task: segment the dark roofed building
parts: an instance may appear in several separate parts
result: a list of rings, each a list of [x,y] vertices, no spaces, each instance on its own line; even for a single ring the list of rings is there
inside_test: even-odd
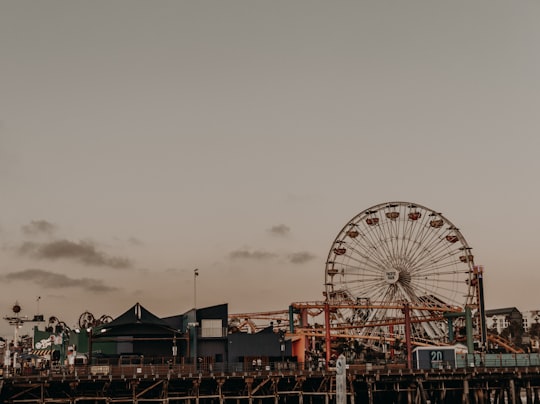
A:
[[[196,309],[191,309],[183,314],[160,318],[152,313],[140,304],[136,304],[115,319],[108,323],[71,333],[70,344],[76,346],[79,353],[88,353],[89,363],[115,363],[121,355],[130,360],[142,360],[146,363],[158,364],[168,362],[180,364],[197,364],[198,370],[225,370],[228,364],[233,363],[236,367],[248,369],[255,357],[266,363],[288,359],[293,360],[291,341],[286,341],[284,333],[275,332],[272,325],[254,334],[240,333],[228,333],[228,304],[222,304]]]
[[[164,356],[169,357],[173,355],[173,346],[175,346],[177,338],[181,337],[181,331],[172,327],[164,321],[143,307],[140,303],[136,303],[135,305],[111,322],[95,328],[92,333],[92,351],[118,355],[132,354],[143,355],[147,358]]]

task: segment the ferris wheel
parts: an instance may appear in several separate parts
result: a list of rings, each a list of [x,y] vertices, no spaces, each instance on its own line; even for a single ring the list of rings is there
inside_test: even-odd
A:
[[[329,251],[325,273],[325,293],[327,301],[339,307],[332,314],[333,326],[349,333],[364,337],[367,344],[371,345],[384,336],[402,334],[405,321],[404,304],[410,305],[410,330],[413,338],[434,341],[444,341],[448,336],[447,324],[442,315],[443,312],[475,305],[474,268],[474,259],[469,246],[457,227],[440,213],[417,204],[406,202],[389,202],[377,205],[365,210],[350,220],[337,235]]]

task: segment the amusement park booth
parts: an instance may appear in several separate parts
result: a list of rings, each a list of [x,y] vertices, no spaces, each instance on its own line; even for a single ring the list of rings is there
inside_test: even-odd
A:
[[[442,346],[422,346],[414,348],[413,353],[413,367],[416,369],[431,369],[456,368],[456,357],[458,352],[466,352],[466,347]]]
[[[36,325],[33,330],[33,348],[31,353],[50,361],[60,361],[64,359],[67,349],[68,336],[64,334],[63,330],[59,329],[50,329],[40,330]]]

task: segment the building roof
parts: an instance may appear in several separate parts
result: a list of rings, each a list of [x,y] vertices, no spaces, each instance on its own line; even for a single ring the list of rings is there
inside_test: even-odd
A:
[[[171,327],[164,321],[143,307],[140,303],[137,303],[124,313],[112,321],[97,328],[93,334],[94,338],[113,336],[126,336],[167,334],[177,333],[177,330]]]
[[[518,309],[515,307],[506,307],[508,308],[503,308],[487,310],[486,309],[485,314],[488,318],[489,317],[497,315],[508,315],[514,313],[520,313]]]

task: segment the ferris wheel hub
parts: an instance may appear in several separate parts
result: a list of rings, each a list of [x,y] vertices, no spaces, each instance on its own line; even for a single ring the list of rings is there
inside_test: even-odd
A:
[[[384,273],[384,280],[389,284],[395,284],[399,279],[399,271],[395,269],[386,269]]]

